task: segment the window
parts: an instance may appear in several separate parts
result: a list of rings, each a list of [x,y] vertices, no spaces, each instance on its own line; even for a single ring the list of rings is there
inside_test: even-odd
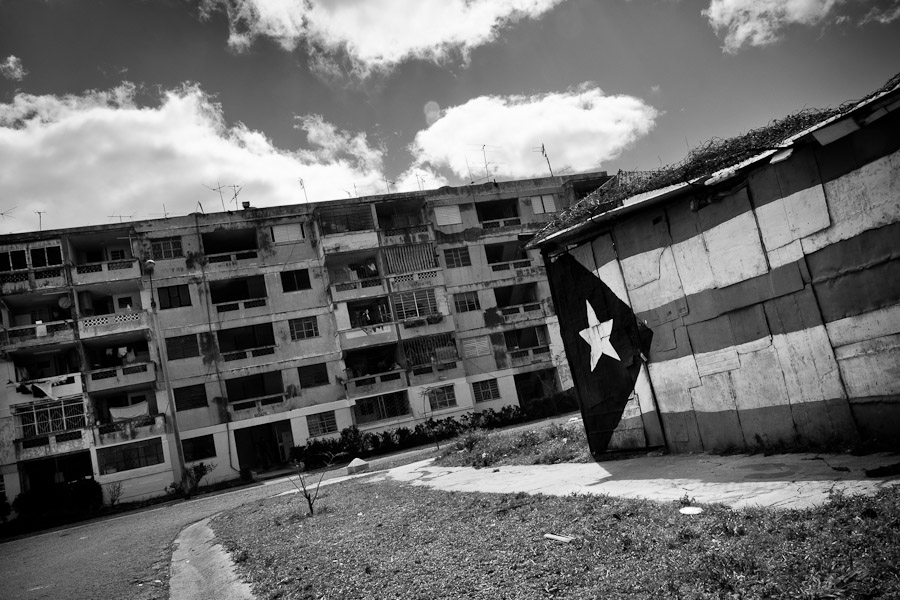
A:
[[[173,389],[173,394],[177,411],[181,411],[198,408],[205,408],[208,406],[206,388],[205,384],[197,384]]]
[[[481,309],[477,293],[478,292],[472,291],[454,294],[454,301],[455,309],[457,313],[472,311]]]
[[[132,297],[128,296],[124,297],[119,297],[117,300],[117,305],[119,309],[129,309],[133,307]]]
[[[284,390],[281,371],[274,371],[226,380],[226,391],[229,402],[280,395]]]
[[[357,424],[363,424],[410,415],[411,411],[408,399],[407,391],[401,391],[357,400],[354,409]]]
[[[311,289],[309,273],[308,269],[299,269],[301,270],[284,271],[280,273],[281,277],[282,287],[284,292],[290,292]]]
[[[80,399],[74,400],[47,402],[16,407],[15,411],[19,437],[26,438],[64,431],[83,428],[87,424],[83,401]]]
[[[166,347],[167,355],[169,360],[176,360],[199,356],[200,354],[198,339],[196,334],[166,338]]]
[[[57,246],[50,246],[52,247],[36,248],[32,248],[31,251],[32,267],[36,268],[62,264],[62,259],[61,248]]]
[[[148,440],[143,440],[138,442],[105,448],[97,448],[97,455],[100,473],[106,474],[130,470],[163,463],[164,457],[161,438],[155,438]]]
[[[180,237],[167,238],[151,240],[151,246],[152,256],[155,260],[176,258],[183,256],[182,251],[182,242]]]
[[[326,363],[320,363],[309,365],[298,368],[301,388],[307,388],[328,385],[330,382]]]
[[[491,345],[487,336],[481,336],[462,340],[462,350],[464,358],[473,358],[479,356],[491,354]]]
[[[270,228],[274,244],[290,243],[302,241],[306,239],[305,231],[305,227],[303,223],[292,223],[273,226]]]
[[[435,221],[438,226],[443,226],[463,223],[462,222],[460,208],[458,205],[452,205],[448,206],[436,206],[434,209]]]
[[[328,411],[322,413],[307,415],[307,424],[310,438],[336,432],[337,428],[335,413],[334,411]]]
[[[306,318],[293,319],[289,321],[291,336],[292,340],[297,340],[310,338],[319,336],[319,329],[316,317],[304,317]]]
[[[375,226],[370,206],[366,204],[324,207],[319,209],[319,220],[324,234],[328,235],[354,231],[373,230]]]
[[[15,251],[4,252],[0,253],[0,272],[5,272],[15,270],[27,269],[26,252],[23,250],[13,250]]]
[[[216,452],[214,438],[212,434],[192,438],[183,440],[182,445],[185,462],[191,462],[216,457]]]
[[[160,308],[165,309],[191,306],[191,300],[189,288],[187,284],[159,287],[158,293]]]
[[[548,195],[532,196],[531,201],[534,214],[540,214],[557,212],[554,196],[551,194]]]
[[[500,394],[497,379],[491,379],[473,383],[473,388],[475,403],[493,400],[500,399]]]
[[[447,268],[456,268],[460,267],[471,266],[471,261],[468,247],[463,247],[459,248],[452,248],[444,250],[445,263]]]
[[[546,327],[531,327],[520,329],[512,330],[504,332],[505,343],[509,351],[547,346],[549,342]]]
[[[434,289],[426,289],[400,293],[395,296],[395,304],[398,320],[403,320],[418,317],[423,317],[428,315],[438,313]]]
[[[255,325],[220,330],[216,334],[220,351],[224,353],[238,352],[246,350],[275,346],[274,329],[272,323],[264,323]]]
[[[214,281],[209,281],[210,297],[212,304],[233,303],[254,299],[260,299],[268,297],[263,274],[254,276]],[[220,312],[223,307],[219,307]]]
[[[435,411],[456,406],[457,404],[453,385],[450,385],[431,389],[428,393],[430,406],[432,411]]]
[[[109,257],[111,261],[125,260],[126,258],[125,250],[121,249],[113,249],[109,251]]]

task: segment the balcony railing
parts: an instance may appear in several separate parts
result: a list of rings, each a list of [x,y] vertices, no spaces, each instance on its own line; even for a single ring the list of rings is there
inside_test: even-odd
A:
[[[63,267],[51,267],[31,270],[22,270],[0,274],[0,291],[5,294],[30,289],[57,287],[64,286],[66,283],[63,273]]]
[[[523,268],[527,268],[531,266],[531,259],[525,258],[527,259],[519,259],[514,261],[495,263],[491,263],[491,268],[493,272],[497,272],[506,271]]]
[[[77,284],[136,278],[141,276],[138,260],[134,258],[125,259],[95,263],[91,263],[75,265],[72,271],[73,282]]]
[[[103,445],[132,440],[159,434],[165,432],[165,415],[160,414],[156,415],[145,415],[120,421],[99,425],[94,428],[94,437],[96,445]]]
[[[380,229],[379,234],[382,245],[398,245],[422,243],[434,240],[430,223],[402,228]]]
[[[390,279],[391,283],[395,285],[398,284],[421,281],[430,284],[434,284],[434,280],[438,278],[441,274],[441,269],[433,269],[431,270],[392,276]]]
[[[74,336],[73,320],[65,320],[15,327],[5,330],[2,344],[11,346],[30,345],[30,342],[42,343],[56,343],[73,340]]]
[[[404,370],[395,370],[393,371],[356,377],[347,380],[344,384],[348,397],[379,394],[402,389],[408,387],[408,379]]]
[[[258,250],[244,250],[242,251],[214,254],[206,256],[207,262],[210,264],[230,262],[237,262],[243,260],[256,259],[258,256]]]
[[[215,304],[216,311],[220,313],[251,309],[252,308],[265,307],[267,304],[267,298],[264,297],[258,298],[234,302]]]
[[[508,306],[499,308],[500,313],[506,322],[519,322],[525,320],[544,317],[544,311],[541,302],[533,302],[524,304]]]
[[[381,295],[386,293],[382,278],[378,277],[338,282],[331,285],[332,298],[335,302],[339,302]]]
[[[85,439],[83,428],[74,429],[31,437],[16,439],[15,444],[17,460],[28,460],[44,458],[50,455],[67,453],[88,448],[89,444]]]
[[[155,382],[156,378],[155,363],[151,362],[144,362],[90,371],[86,375],[87,386],[89,392],[96,392],[126,386],[130,386]]]
[[[549,346],[540,346],[538,347],[514,350],[509,351],[508,354],[512,366],[518,366],[547,361],[551,359]]]
[[[482,228],[487,229],[504,227],[509,226],[517,226],[521,225],[521,217],[517,217],[513,218],[509,218],[481,221]]]
[[[20,393],[18,400],[32,400],[36,397],[40,398],[45,396],[50,398],[59,399],[81,396],[84,392],[81,373],[72,373],[65,375],[22,381],[17,384],[16,391]]]
[[[87,337],[120,333],[150,328],[146,311],[139,310],[131,312],[109,314],[82,318],[78,321],[80,336]]]
[[[262,356],[271,355],[275,353],[276,346],[265,346],[255,348],[223,353],[222,356],[223,361],[227,362]]]
[[[266,407],[285,402],[285,397],[283,393],[233,402],[228,405],[229,412],[234,413],[240,411],[261,411]]]

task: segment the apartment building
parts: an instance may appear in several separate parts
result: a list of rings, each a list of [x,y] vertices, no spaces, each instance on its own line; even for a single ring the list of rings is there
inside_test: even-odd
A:
[[[180,478],[180,464],[215,463],[209,480],[224,480],[275,468],[289,460],[291,448],[354,425],[367,433],[415,425],[423,420],[524,403],[572,387],[544,268],[538,253],[523,249],[526,242],[554,213],[599,188],[609,177],[599,172],[258,209],[245,205],[244,210],[4,236],[0,239],[0,365],[5,382],[0,397],[0,489],[11,500],[21,491],[92,477],[107,488],[121,482],[124,501],[164,494],[165,486]]]

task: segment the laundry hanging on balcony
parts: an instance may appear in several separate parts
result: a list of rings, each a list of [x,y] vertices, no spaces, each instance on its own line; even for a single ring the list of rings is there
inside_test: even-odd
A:
[[[126,407],[110,407],[109,410],[112,421],[115,422],[133,419],[141,416],[145,416],[149,415],[149,406],[147,401],[142,401]]]

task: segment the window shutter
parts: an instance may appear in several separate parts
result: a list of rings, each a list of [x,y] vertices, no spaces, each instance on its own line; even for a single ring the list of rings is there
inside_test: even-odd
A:
[[[452,205],[450,206],[438,206],[434,208],[436,225],[440,226],[458,224],[462,223],[459,205]]]
[[[490,354],[490,346],[488,337],[483,336],[462,340],[463,357],[470,358]]]
[[[277,244],[282,243],[298,242],[305,239],[304,225],[301,223],[292,223],[288,224],[276,225],[271,227],[273,242]]]

